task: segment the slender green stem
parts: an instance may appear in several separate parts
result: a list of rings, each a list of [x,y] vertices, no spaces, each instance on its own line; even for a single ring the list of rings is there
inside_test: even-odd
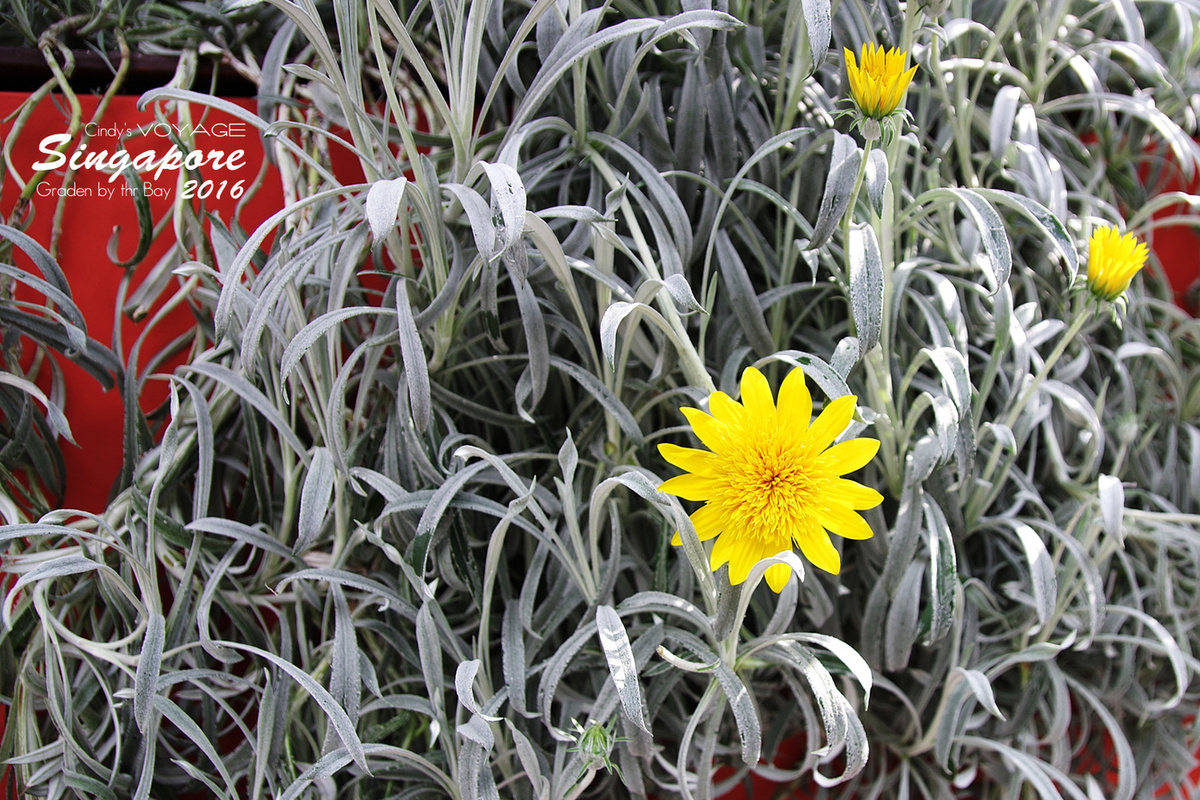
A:
[[[1086,309],[1080,309],[1069,327],[1045,361],[1032,382],[1025,390],[1004,419],[1003,424],[1010,428],[1014,425],[1026,406],[1044,382],[1057,362],[1091,316]]]
[[[795,267],[800,257],[799,251],[791,245],[795,238],[795,221],[790,214],[785,216],[782,232],[777,241],[777,250],[782,254],[780,266],[780,286],[793,283],[795,272]],[[790,322],[785,316],[786,308],[783,304],[775,304],[771,309],[770,329],[773,341],[782,347],[784,342],[784,326]],[[793,208],[799,206],[802,181],[792,181],[788,201]]]
[[[843,246],[845,247],[846,269],[847,281],[849,274],[849,256],[848,239],[850,229],[865,176],[870,154],[874,145],[874,140],[868,140],[865,144],[848,205],[842,220]]]
[[[1059,340],[1052,352],[1048,355],[1035,377],[1023,391],[1002,421],[1002,425],[1011,430],[1028,404],[1036,394],[1068,347],[1092,316],[1086,306],[1077,310],[1071,325]],[[987,491],[992,491],[991,485],[995,477],[995,471],[1000,460],[1003,443],[998,440],[993,448],[986,466],[982,474],[983,483]],[[981,513],[984,508],[973,508],[974,513]],[[970,518],[976,514],[967,514]]]

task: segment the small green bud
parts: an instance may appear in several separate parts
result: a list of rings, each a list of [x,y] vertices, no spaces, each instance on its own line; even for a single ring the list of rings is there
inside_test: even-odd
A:
[[[603,766],[609,763],[612,749],[615,743],[615,737],[610,727],[590,721],[586,727],[582,726],[576,721],[572,720],[577,733],[575,750],[590,762],[589,766]]]
[[[1119,443],[1126,446],[1132,445],[1137,438],[1142,427],[1134,414],[1130,413],[1121,416],[1117,422],[1116,431],[1116,437]]]

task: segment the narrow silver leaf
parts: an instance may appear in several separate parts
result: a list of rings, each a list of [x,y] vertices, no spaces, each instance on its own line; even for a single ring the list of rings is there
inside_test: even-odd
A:
[[[154,707],[153,698],[157,692],[157,683],[160,672],[165,635],[165,619],[160,613],[151,613],[148,618],[146,630],[136,669],[134,687],[134,718],[139,730],[145,734]]]
[[[526,685],[527,677],[524,636],[520,618],[520,610],[518,602],[511,602],[506,605],[503,617],[501,631],[502,669],[506,686],[508,690],[509,702],[513,709],[523,715],[527,715]]]
[[[888,165],[887,156],[884,150],[880,148],[875,148],[870,151],[864,178],[864,187],[867,193],[868,200],[877,215],[882,215],[885,191],[888,183]]]
[[[362,685],[359,652],[355,627],[343,589],[340,585],[333,584],[330,589],[334,602],[334,636],[329,687],[331,695],[340,703],[352,723],[357,725]]]
[[[570,488],[574,483],[574,477],[578,461],[578,452],[569,428],[567,429],[564,441],[558,452],[558,462],[562,471],[564,485]]]
[[[744,763],[750,765],[757,765],[761,751],[762,735],[761,724],[751,695],[745,685],[737,675],[728,665],[718,661],[712,669],[730,704],[738,730],[741,743],[741,756]]]
[[[500,223],[496,230],[498,242],[498,251],[502,252],[512,247],[522,238],[526,209],[526,192],[520,176],[516,169],[508,164],[481,162],[477,163],[486,174],[491,185],[492,202],[491,206],[494,223],[497,219]]]
[[[955,667],[954,673],[962,676],[981,705],[991,714],[1002,720],[1006,719],[996,703],[991,684],[986,675],[976,670]]]
[[[596,611],[597,631],[609,669],[609,673],[620,698],[623,710],[627,718],[640,728],[648,732],[641,690],[637,677],[637,667],[626,630],[615,610],[610,605],[600,605]]]
[[[325,447],[315,447],[313,451],[311,463],[301,491],[297,538],[292,551],[297,555],[306,551],[316,540],[324,524],[332,496],[336,471],[331,453]]]
[[[904,670],[908,665],[912,647],[916,640],[920,610],[921,586],[925,571],[925,563],[920,561],[911,561],[907,570],[891,602],[884,631],[884,648],[883,655],[885,668],[889,671]]]
[[[396,288],[396,300],[399,343],[404,367],[405,382],[408,388],[409,404],[414,425],[421,431],[427,430],[431,419],[431,394],[427,363],[423,346],[414,319],[407,291],[407,281],[398,278]]]
[[[1022,93],[1019,86],[1003,86],[998,92],[992,105],[989,129],[989,138],[990,152],[993,158],[999,160],[1003,158],[1010,140],[1013,125]]]
[[[1028,525],[1020,523],[1014,526],[1030,568],[1029,574],[1039,625],[1044,625],[1052,618],[1057,600],[1057,582],[1051,557],[1039,535]]]
[[[879,245],[872,227],[864,225],[853,225],[849,233],[849,288],[852,313],[859,345],[860,359],[879,342],[883,319],[884,280],[882,260]]]
[[[956,552],[951,532],[940,506],[927,496],[923,500],[926,521],[929,526],[930,588],[932,612],[928,642],[937,642],[948,633],[957,615],[957,600],[959,593]]]
[[[847,210],[855,184],[863,152],[851,136],[834,131],[834,140],[827,179],[818,215],[808,246],[809,250],[819,248],[829,240]]]
[[[771,353],[776,349],[751,279],[744,263],[725,230],[716,232],[716,254],[720,271],[728,298],[747,341],[761,357]]]
[[[950,397],[958,411],[960,418],[967,418],[971,412],[972,387],[966,359],[959,351],[951,347],[938,347],[925,350],[941,375]]]
[[[550,782],[543,776],[536,752],[531,742],[511,721],[505,720],[517,752],[519,762],[526,773],[526,777],[534,789],[534,797],[538,800],[549,800]]]
[[[816,71],[824,61],[828,52],[832,35],[832,15],[831,0],[802,0],[802,8],[804,13],[805,25],[812,57],[812,72]]]
[[[455,686],[460,704],[469,711],[489,721],[498,721],[500,717],[490,716],[483,713],[474,695],[473,683],[483,662],[477,659],[472,659],[460,663],[456,669]]]
[[[476,248],[485,262],[493,260],[499,253],[496,244],[496,235],[489,206],[479,193],[468,187],[454,183],[445,183],[440,186],[451,193],[460,203],[471,227]]]
[[[665,277],[663,282],[674,301],[680,306],[689,311],[696,312],[705,311],[696,298],[691,286],[683,274],[674,274]]]

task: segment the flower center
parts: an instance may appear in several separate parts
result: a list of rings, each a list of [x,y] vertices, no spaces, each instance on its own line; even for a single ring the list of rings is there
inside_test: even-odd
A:
[[[810,514],[823,479],[814,474],[813,464],[804,452],[776,441],[772,437],[750,444],[727,457],[724,484],[719,499],[735,528],[757,538],[770,541],[786,537],[797,519]]]

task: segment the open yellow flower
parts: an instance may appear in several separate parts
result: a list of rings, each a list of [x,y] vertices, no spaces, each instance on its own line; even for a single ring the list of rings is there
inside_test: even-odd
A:
[[[851,96],[863,115],[868,118],[880,120],[889,116],[897,109],[917,69],[915,65],[906,71],[905,66],[908,54],[895,48],[886,51],[882,46],[863,44],[860,65],[849,48],[844,48],[844,55]]]
[[[711,415],[690,407],[681,409],[707,451],[660,443],[659,451],[667,461],[688,472],[665,481],[659,491],[706,504],[690,516],[701,541],[716,538],[709,561],[713,571],[728,562],[730,583],[741,584],[758,561],[798,546],[807,559],[821,569],[837,575],[841,559],[827,532],[858,540],[870,538],[873,532],[858,511],[876,507],[882,500],[880,493],[841,476],[864,467],[877,453],[879,441],[859,437],[830,446],[851,422],[857,401],[853,395],[829,402],[813,422],[812,401],[801,368],[792,369],[780,387],[777,408],[767,379],[753,366],[744,371],[741,382],[741,404],[718,390],[709,397]],[[768,585],[778,593],[788,581],[792,568],[782,564],[769,566],[765,574]],[[677,533],[672,544],[682,543]]]
[[[1131,234],[1121,235],[1115,227],[1101,227],[1094,231],[1089,242],[1089,255],[1087,275],[1088,287],[1096,297],[1105,300],[1115,300],[1127,289],[1134,275],[1143,268],[1148,255],[1147,246]]]

